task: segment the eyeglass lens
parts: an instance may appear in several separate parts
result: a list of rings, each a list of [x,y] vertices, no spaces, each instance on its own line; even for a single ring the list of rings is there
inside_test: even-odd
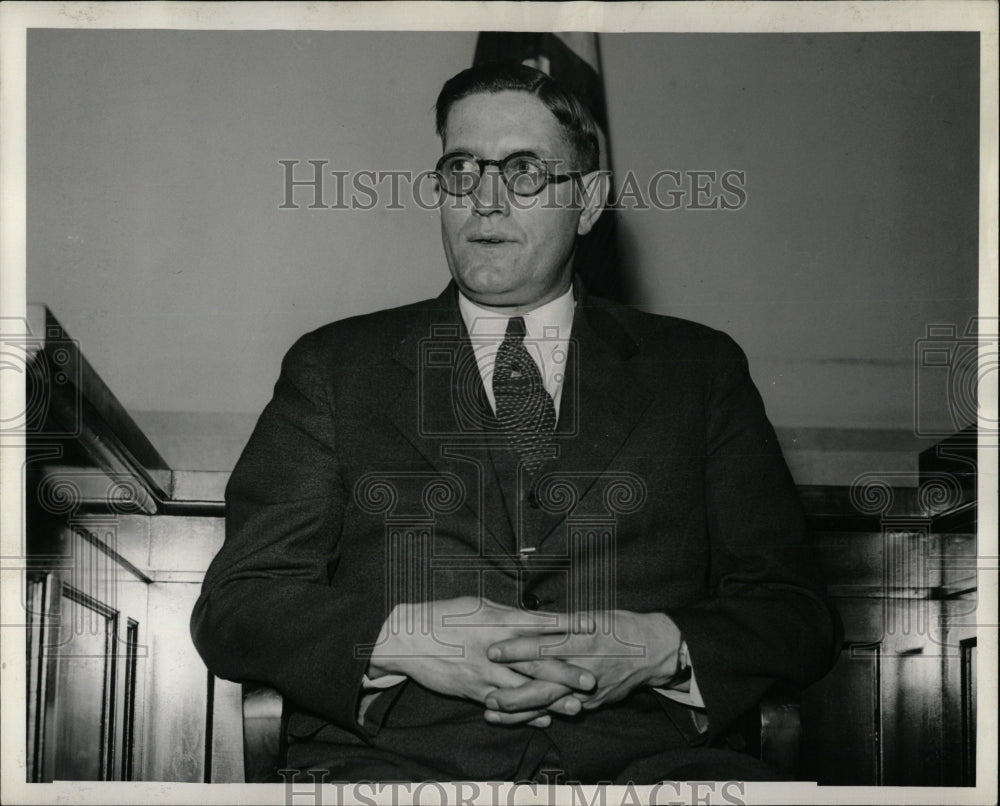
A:
[[[522,155],[514,154],[499,162],[499,166],[507,186],[516,195],[534,195],[544,187],[548,179],[548,174],[544,161],[532,155]],[[438,169],[446,191],[456,195],[465,195],[474,191],[478,185],[482,175],[481,165],[497,165],[496,161],[481,161],[470,155],[464,154],[455,154],[443,160]]]

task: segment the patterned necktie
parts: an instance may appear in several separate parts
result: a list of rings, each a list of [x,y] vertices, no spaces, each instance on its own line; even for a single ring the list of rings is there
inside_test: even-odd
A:
[[[546,457],[550,455],[556,421],[556,415],[553,400],[546,390],[540,371],[524,345],[525,325],[523,317],[512,317],[508,323],[504,339],[498,350],[495,361],[492,382],[498,421],[508,437],[529,475],[536,472]]]

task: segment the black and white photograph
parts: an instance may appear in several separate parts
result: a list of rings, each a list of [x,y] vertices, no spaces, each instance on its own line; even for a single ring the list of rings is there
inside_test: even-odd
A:
[[[996,803],[997,780],[997,158],[997,4],[992,1],[880,3],[7,3],[0,9],[2,225],[0,488],[2,495],[2,781],[4,803],[521,804]]]

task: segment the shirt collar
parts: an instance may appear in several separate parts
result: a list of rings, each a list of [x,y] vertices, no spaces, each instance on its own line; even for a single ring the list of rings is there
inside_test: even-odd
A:
[[[508,314],[486,309],[470,300],[460,290],[458,296],[459,309],[469,334],[477,336],[496,336],[503,337],[509,319],[515,315],[521,316],[525,319],[526,336],[531,339],[568,339],[572,327],[575,305],[572,286],[562,295],[527,313],[519,314]]]

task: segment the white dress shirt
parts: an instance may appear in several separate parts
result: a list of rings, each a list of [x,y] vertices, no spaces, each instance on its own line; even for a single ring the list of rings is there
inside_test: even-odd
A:
[[[459,309],[469,335],[487,397],[495,414],[496,406],[492,383],[493,371],[496,355],[504,338],[509,320],[513,315],[521,316],[525,323],[525,347],[539,369],[546,389],[553,401],[558,418],[567,365],[569,341],[575,309],[573,293],[571,288],[566,293],[531,311],[521,314],[505,314],[485,309],[459,293]]]

